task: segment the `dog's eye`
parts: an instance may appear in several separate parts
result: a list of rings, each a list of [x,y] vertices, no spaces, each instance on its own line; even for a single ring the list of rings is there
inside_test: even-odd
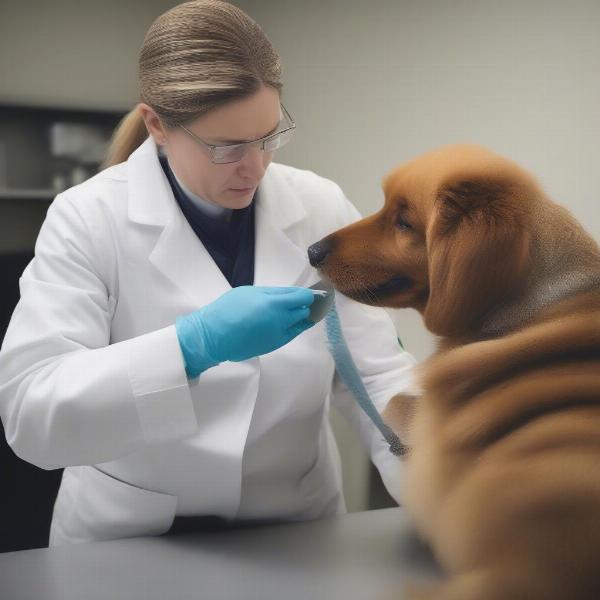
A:
[[[400,217],[398,217],[396,221],[396,226],[398,229],[407,230],[413,230],[413,227],[406,221]]]

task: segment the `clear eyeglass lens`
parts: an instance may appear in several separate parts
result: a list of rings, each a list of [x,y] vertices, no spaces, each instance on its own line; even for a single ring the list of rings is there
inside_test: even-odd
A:
[[[264,151],[274,151],[286,144],[291,138],[292,134],[292,130],[288,130],[280,133],[266,140],[264,144]]]
[[[256,142],[227,146],[216,147],[212,149],[212,158],[214,162],[222,164],[227,163],[238,162],[243,158],[250,146],[258,144],[262,144],[264,151],[271,152],[276,150],[286,144],[292,138],[292,129],[276,134],[262,142]]]
[[[246,149],[245,143],[231,146],[217,147],[213,148],[212,153],[212,158],[215,163],[227,163],[239,161],[244,156]]]

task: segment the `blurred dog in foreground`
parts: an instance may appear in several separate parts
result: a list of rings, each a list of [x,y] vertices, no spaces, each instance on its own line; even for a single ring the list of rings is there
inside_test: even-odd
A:
[[[384,180],[385,205],[379,212],[329,235],[309,249],[311,261],[343,294],[366,304],[398,308],[409,307],[419,310],[428,329],[439,337],[437,352],[421,366],[420,379],[423,396],[415,403],[402,395],[392,398],[383,415],[390,426],[405,436],[409,406],[415,407],[408,441],[411,447],[406,463],[405,507],[450,578],[438,585],[412,596],[438,600],[597,600],[600,596],[600,326],[600,252],[598,246],[566,209],[550,200],[533,177],[511,161],[475,145],[455,145],[429,152],[392,171]]]

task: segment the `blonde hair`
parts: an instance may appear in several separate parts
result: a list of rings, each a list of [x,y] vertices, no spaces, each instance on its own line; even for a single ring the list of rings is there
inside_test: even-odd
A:
[[[234,99],[250,96],[264,84],[281,91],[281,62],[279,56],[259,25],[240,9],[224,0],[192,0],[176,6],[158,17],[147,32],[140,52],[138,66],[140,101],[149,105],[158,115],[164,125],[171,128],[190,121],[216,107]],[[137,105],[121,121],[114,132],[103,168],[123,162],[149,136]]]

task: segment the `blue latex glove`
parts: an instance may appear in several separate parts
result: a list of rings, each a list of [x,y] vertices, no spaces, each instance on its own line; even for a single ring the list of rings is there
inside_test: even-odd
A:
[[[309,289],[298,287],[271,287],[239,286],[227,292],[211,303],[194,312],[176,319],[176,331],[184,358],[188,377],[195,378],[203,371],[224,361],[241,361],[270,352],[286,344],[315,323],[307,320],[310,305],[314,302],[314,295]]]

